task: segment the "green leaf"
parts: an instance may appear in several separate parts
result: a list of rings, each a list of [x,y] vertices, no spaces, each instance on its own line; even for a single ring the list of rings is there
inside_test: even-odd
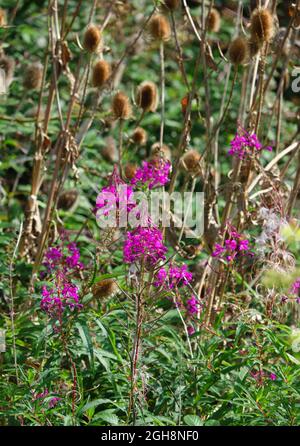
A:
[[[203,424],[203,422],[199,416],[195,415],[186,415],[184,418],[185,425],[190,426],[202,426]]]

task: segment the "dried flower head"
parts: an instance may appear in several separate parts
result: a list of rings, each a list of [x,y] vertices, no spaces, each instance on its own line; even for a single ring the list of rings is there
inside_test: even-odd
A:
[[[200,153],[193,149],[191,150],[190,150],[183,156],[182,160],[182,164],[184,168],[185,169],[190,173],[194,173],[198,172],[200,168],[199,164],[201,156]]]
[[[143,81],[138,88],[137,92],[136,101],[139,107],[145,112],[152,111],[150,112],[155,112],[157,108],[158,104],[158,93],[156,85],[151,81]]]
[[[292,3],[289,8],[288,11],[289,16],[294,18],[293,27],[297,29],[299,28],[300,24],[300,5],[297,6],[296,3]]]
[[[4,55],[3,55],[1,56],[0,57],[0,70],[2,70],[3,74],[3,81],[5,88],[8,88],[12,81],[15,67],[15,63],[14,59]]]
[[[101,32],[97,26],[95,25],[90,25],[86,31],[85,32],[83,41],[83,45],[84,49],[91,53],[97,52],[99,48],[102,38]]]
[[[72,207],[75,203],[76,202],[79,195],[78,191],[75,189],[70,189],[72,190],[67,190],[62,192],[59,197],[58,199],[57,208],[59,209],[68,210],[72,208]]]
[[[116,294],[118,288],[116,282],[112,279],[104,279],[94,284],[92,288],[92,293],[94,297],[98,299],[101,298],[105,298],[110,297]]]
[[[131,115],[132,111],[130,102],[128,97],[125,93],[121,92],[119,92],[115,94],[115,95],[112,102],[112,109],[115,119],[128,119]]]
[[[220,30],[221,22],[221,18],[220,14],[218,10],[214,8],[213,7],[207,18],[207,27],[209,31],[218,33],[217,32]]]
[[[126,179],[131,180],[133,179],[136,173],[137,169],[137,165],[132,163],[128,163],[125,165],[124,172]]]
[[[146,144],[147,140],[147,135],[146,131],[142,128],[141,127],[137,127],[134,131],[131,138],[135,144],[140,146]]]
[[[250,57],[252,58],[256,56],[258,53],[260,49],[260,46],[257,41],[248,40],[250,41],[248,41]]]
[[[111,75],[111,67],[109,63],[107,61],[103,60],[99,60],[94,66],[92,76],[92,82],[93,86],[97,88],[101,88],[107,81]]]
[[[29,90],[38,89],[41,87],[43,76],[43,67],[41,63],[37,62],[31,64],[26,67],[23,80],[23,85],[25,88]]]
[[[170,24],[168,20],[164,15],[158,14],[151,19],[151,20],[149,24],[149,32],[152,39],[158,41],[168,41],[171,35],[171,31]]]
[[[105,160],[112,163],[116,161],[117,159],[117,150],[114,138],[110,136],[106,138],[106,146],[104,147],[103,148],[101,152],[102,155]]]
[[[247,40],[243,37],[237,37],[237,38],[233,40],[229,48],[229,59],[232,64],[236,66],[239,65],[243,64],[247,61],[249,54],[249,45]]]
[[[178,8],[180,4],[180,0],[164,0],[164,4],[168,9],[172,11]]]
[[[272,39],[274,32],[274,19],[272,13],[267,9],[261,9],[259,8],[254,10],[251,16],[251,22],[250,26],[251,36],[252,41],[256,41],[260,43],[268,42]]]
[[[170,148],[166,145],[164,143],[161,147],[159,142],[155,143],[154,143],[151,148],[151,157],[161,157],[167,160],[171,161],[171,157],[172,157]]]

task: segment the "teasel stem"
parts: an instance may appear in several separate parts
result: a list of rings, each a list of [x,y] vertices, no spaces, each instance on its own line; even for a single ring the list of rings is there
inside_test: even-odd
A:
[[[21,222],[18,237],[9,266],[9,281],[10,287],[9,285],[10,291],[10,313],[11,327],[12,337],[13,351],[14,363],[16,378],[17,386],[19,383],[18,364],[17,359],[16,342],[16,338],[14,318],[14,301],[13,280],[12,276],[13,272],[13,263],[17,253],[21,238],[22,234],[23,224],[23,222]]]
[[[194,178],[192,184],[191,190],[190,193],[190,197],[187,208],[185,212],[184,222],[183,222],[181,230],[179,236],[177,244],[179,245],[181,241],[185,227],[187,219],[189,215],[190,209],[192,205],[193,196],[197,180],[197,178]]]
[[[183,61],[183,54],[182,49],[180,45],[176,28],[176,24],[173,11],[170,12],[171,18],[171,23],[172,29],[174,36],[175,43],[178,54],[178,64],[181,71],[184,82],[188,91],[190,91],[190,87]]]
[[[189,337],[189,335],[188,331],[187,326],[178,307],[178,302],[177,304],[175,296],[172,292],[173,301],[179,316],[184,328],[185,334],[187,339],[187,343],[189,348],[190,356],[191,354],[191,359],[193,359],[193,352],[191,344]]]
[[[145,272],[145,265],[144,259],[141,264],[141,279],[139,288],[136,296],[135,307],[136,314],[135,323],[135,333],[132,353],[131,360],[131,386],[129,398],[128,413],[128,421],[130,420],[131,412],[133,412],[133,425],[135,424],[135,420],[136,416],[135,412],[134,393],[136,389],[137,373],[137,368],[139,360],[139,353],[141,341],[144,313],[143,309],[144,301],[143,297],[145,290],[144,286]],[[148,289],[148,287],[145,288]]]
[[[211,135],[209,139],[205,149],[201,157],[201,159],[209,148],[212,142],[215,138],[215,136],[218,131],[221,127],[222,123],[223,123],[228,111],[231,104],[232,99],[234,90],[234,87],[236,83],[238,72],[238,70],[236,66],[235,69],[233,78],[230,92],[228,100],[226,106],[222,115],[219,121],[216,125],[212,130]]]
[[[164,45],[163,41],[161,41],[160,46],[160,58],[161,70],[160,87],[161,115],[160,136],[160,147],[161,149],[163,145],[164,135],[164,130],[165,110],[165,71],[164,50]]]
[[[118,158],[119,172],[121,179],[122,177],[122,163],[123,145],[123,135],[124,121],[125,120],[121,119],[119,121],[119,132],[118,151]]]

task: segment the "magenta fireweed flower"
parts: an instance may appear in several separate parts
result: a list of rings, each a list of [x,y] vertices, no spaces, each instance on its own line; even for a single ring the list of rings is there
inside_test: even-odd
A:
[[[187,310],[190,316],[192,316],[198,312],[198,302],[196,298],[192,295],[190,299],[187,300],[186,304]]]
[[[47,388],[42,392],[37,394],[34,394],[33,399],[33,401],[40,399],[44,399],[47,395],[48,397],[49,391]]]
[[[221,244],[216,243],[212,255],[213,257],[225,260],[225,261],[230,262],[234,261],[238,255],[243,255],[247,254],[250,255],[254,255],[250,250],[249,241],[243,238],[243,236],[237,232],[236,228],[230,225],[228,229],[228,237],[224,242],[224,246],[220,245]]]
[[[157,227],[151,226],[153,227],[139,227],[130,232],[127,232],[127,237],[124,243],[123,249],[124,259],[125,263],[131,263],[143,261],[147,264],[154,265],[160,260],[165,260],[165,256],[167,249],[164,245],[161,231]]]
[[[183,265],[180,267],[170,265],[168,269],[164,268],[159,269],[155,276],[154,286],[158,287],[162,286],[165,289],[171,289],[187,285],[191,282],[192,278],[192,273],[189,272],[186,265]]]
[[[264,149],[265,150],[272,151],[272,147],[268,146],[264,148],[262,144],[259,140],[256,134],[250,134],[244,129],[240,127],[237,134],[234,138],[230,143],[231,147],[229,151],[229,155],[236,156],[240,159],[244,159],[248,156],[250,156],[260,152]]]
[[[190,324],[187,328],[187,329],[189,336],[192,336],[195,332],[195,328],[191,325]]]
[[[119,174],[116,164],[112,173],[110,177],[108,182],[108,186],[102,188],[96,199],[96,205],[94,211],[97,214],[108,216],[111,211],[122,210],[128,212],[136,205],[133,201],[133,190],[132,186],[126,184],[121,178]],[[100,212],[98,211],[103,210]]]
[[[278,378],[277,377],[275,373],[270,373],[269,377],[270,379],[270,380],[274,381]]]
[[[51,398],[48,404],[49,409],[51,409],[55,407],[59,402],[60,401],[63,399],[59,397],[54,397],[52,398]]]
[[[42,297],[40,305],[41,310],[47,313],[52,319],[61,321],[63,313],[68,309],[69,311],[80,310],[82,306],[79,301],[79,288],[72,282],[75,275],[84,268],[80,260],[80,252],[75,242],[70,242],[65,249],[63,246],[49,248],[45,255],[45,260],[43,263],[46,269],[45,275],[50,284],[42,286]]]
[[[169,182],[170,179],[169,176],[171,169],[171,163],[167,160],[160,158],[156,158],[151,161],[143,161],[141,167],[136,171],[135,175],[131,181],[131,184],[136,185],[140,183],[149,185],[148,186],[150,190],[157,186],[162,186]]]
[[[292,284],[291,289],[292,290],[290,290],[292,294],[298,295],[299,294],[300,286],[300,278],[297,278],[295,282]]]

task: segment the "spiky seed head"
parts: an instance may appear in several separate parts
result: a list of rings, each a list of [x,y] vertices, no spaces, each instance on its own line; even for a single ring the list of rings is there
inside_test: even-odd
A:
[[[167,160],[171,161],[171,152],[170,147],[164,144],[160,147],[160,143],[158,142],[156,143],[154,143],[151,148],[151,157],[162,157]]]
[[[207,27],[209,31],[214,32],[219,32],[221,24],[221,18],[220,14],[218,10],[214,8],[213,7],[207,18]]]
[[[251,40],[259,42],[261,44],[265,42],[269,42],[272,38],[274,33],[274,18],[271,12],[267,9],[256,8],[253,12],[251,16],[250,28],[251,34]]]
[[[200,153],[193,149],[192,149],[185,153],[185,154],[182,159],[182,165],[185,170],[190,173],[194,173],[198,171],[199,169],[199,164],[201,156]]]
[[[23,85],[26,89],[31,90],[38,89],[41,87],[43,76],[43,67],[41,63],[37,62],[38,63],[33,63],[27,66],[25,70],[23,81]]]
[[[168,18],[163,15],[159,14],[157,14],[150,20],[149,27],[149,31],[150,35],[153,40],[162,42],[169,40],[169,39],[171,35],[171,31],[170,24]]]
[[[124,172],[126,179],[131,180],[135,175],[137,168],[136,164],[130,163],[128,163],[125,165]]]
[[[127,119],[131,116],[132,108],[131,110],[131,105],[128,97],[124,92],[119,92],[115,94],[115,95],[112,102],[112,109],[115,119]]]
[[[112,163],[116,161],[117,161],[117,150],[114,138],[110,136],[106,138],[106,146],[104,147],[103,148],[101,152],[104,159],[109,162]]]
[[[151,81],[143,81],[138,88],[137,92],[136,101],[139,107],[145,112],[152,111],[150,112],[155,112],[157,108],[158,104],[158,91],[156,85]]]
[[[146,131],[142,128],[141,127],[137,127],[134,131],[131,138],[135,144],[140,146],[146,144],[147,140],[147,135]]]
[[[104,60],[100,60],[94,65],[93,69],[92,78],[92,83],[94,87],[99,88],[103,87],[103,86],[109,78],[111,74],[111,67],[109,63]]]
[[[96,25],[90,25],[85,32],[83,41],[83,45],[84,49],[91,53],[97,52],[98,49],[100,45],[102,39],[102,35],[100,30],[99,29]]]
[[[249,53],[251,58],[252,58],[257,55],[260,49],[260,46],[257,41],[253,41],[249,40],[248,42],[249,48]]]
[[[3,70],[4,74],[4,79],[6,89],[9,86],[13,79],[14,71],[15,67],[15,63],[14,59],[3,54],[3,55],[0,56],[0,69]]]
[[[180,0],[164,0],[164,4],[169,10],[173,11],[178,8],[180,4]]]
[[[243,64],[247,61],[249,54],[249,45],[247,40],[243,37],[236,37],[238,38],[234,39],[230,45],[229,50],[229,59],[232,64],[236,66],[239,65]]]
[[[72,207],[75,203],[77,199],[79,194],[77,190],[73,189],[69,190],[67,190],[62,192],[59,197],[57,205],[58,210],[59,209],[68,210],[72,208]]]
[[[92,293],[94,297],[98,299],[110,297],[116,294],[118,288],[116,282],[112,279],[104,279],[94,284],[92,288]]]

